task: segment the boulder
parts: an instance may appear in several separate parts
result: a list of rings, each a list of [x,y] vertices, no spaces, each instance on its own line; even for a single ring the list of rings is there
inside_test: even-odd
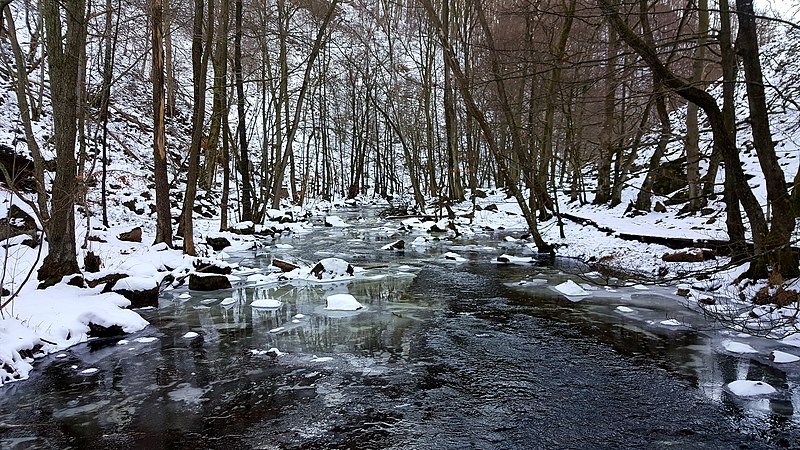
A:
[[[118,234],[118,238],[120,241],[133,242],[142,242],[142,228],[138,226],[129,231]]]
[[[214,251],[220,251],[227,247],[231,246],[231,242],[227,238],[223,237],[209,237],[205,238],[207,243]]]
[[[25,234],[32,236],[36,236],[37,227],[34,218],[21,209],[17,205],[12,205],[9,209],[7,217],[0,219],[0,241],[4,241],[12,237]]]
[[[189,289],[199,291],[211,291],[232,288],[231,284],[229,280],[225,275],[215,274],[211,274],[191,273],[189,276]]]
[[[328,280],[346,277],[352,277],[354,273],[354,268],[347,262],[338,258],[327,258],[320,261],[312,268],[311,273],[313,276],[320,280]]]
[[[404,250],[405,244],[404,240],[399,240],[381,247],[382,250]]]
[[[255,226],[253,222],[249,221],[244,221],[246,222],[241,222],[229,227],[228,231],[235,234],[244,235],[250,235],[254,234],[255,230]]]
[[[155,279],[148,277],[129,277],[127,276],[114,282],[111,288],[108,283],[104,291],[111,291],[120,294],[131,302],[131,308],[152,307],[158,306],[159,290],[159,286]]]
[[[194,266],[196,271],[206,274],[228,275],[232,273],[232,268],[229,264],[218,261],[203,259],[199,259],[194,262]]]

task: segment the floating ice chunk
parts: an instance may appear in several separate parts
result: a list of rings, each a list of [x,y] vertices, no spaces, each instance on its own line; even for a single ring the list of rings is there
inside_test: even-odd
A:
[[[311,362],[328,362],[333,360],[333,358],[331,357],[317,357],[316,355],[312,355],[312,359]]]
[[[80,373],[80,374],[85,375],[90,375],[95,373],[99,371],[99,369],[97,368],[87,368],[89,369],[82,370]]]
[[[306,316],[303,314],[297,314],[293,316],[295,319],[304,319]]]
[[[183,293],[178,296],[179,299],[189,299],[193,297],[188,293]]]
[[[569,280],[554,287],[555,290],[559,292],[568,297],[573,296],[586,296],[590,294],[572,280]]]
[[[742,354],[749,353],[758,353],[758,351],[748,344],[738,342],[730,340],[725,340],[721,343],[724,349],[729,352]]]
[[[791,363],[795,362],[800,361],[800,357],[790,353],[775,350],[770,353],[770,358],[773,362],[778,363]]]
[[[259,299],[261,300],[256,300],[252,302],[251,306],[254,308],[278,308],[282,305],[281,301],[273,299]]]
[[[228,297],[224,299],[223,299],[220,304],[222,306],[227,306],[231,305],[237,301],[232,297]]]
[[[682,326],[685,325],[681,322],[675,319],[668,319],[660,322],[660,324],[665,326],[676,327]]]
[[[297,319],[293,319],[290,323],[297,324],[301,323],[301,320]]]
[[[142,343],[150,343],[154,342],[158,340],[158,338],[154,337],[143,337],[135,339],[135,342]]]
[[[777,392],[776,389],[767,383],[762,381],[742,380],[737,380],[727,384],[728,389],[734,394],[738,396],[751,396],[768,395]]]
[[[649,288],[641,284],[636,284],[632,286],[634,288],[632,289],[641,290],[649,290]]]
[[[191,331],[183,335],[183,338],[190,339],[192,339],[198,337],[199,335],[198,333]]]
[[[328,296],[326,300],[326,310],[349,311],[355,311],[363,308],[363,305],[356,300],[351,294],[335,294],[334,295]]]
[[[122,339],[117,342],[117,345],[126,345],[130,342],[129,341],[125,339]]]
[[[618,312],[629,314],[630,313],[634,313],[635,311],[634,309],[624,306],[617,306],[615,310]]]
[[[277,328],[270,329],[269,332],[272,333],[277,333],[284,330],[286,328],[284,327],[275,327]]]
[[[63,353],[56,355],[56,358],[64,358],[68,356],[67,354]]]

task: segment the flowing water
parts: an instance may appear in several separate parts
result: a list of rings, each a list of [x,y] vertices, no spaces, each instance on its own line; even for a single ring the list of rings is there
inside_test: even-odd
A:
[[[335,255],[367,269],[351,281],[319,284],[243,285],[226,292],[192,293],[191,299],[179,299],[185,288],[165,293],[158,308],[140,311],[152,325],[136,335],[96,340],[38,361],[30,380],[0,387],[0,448],[179,448],[346,449],[397,448],[406,449],[775,448],[800,446],[799,370],[791,365],[777,366],[763,356],[745,357],[718,351],[725,334],[679,304],[668,288],[616,288],[574,303],[547,288],[568,278],[566,262],[508,266],[492,262],[499,253],[519,251],[492,234],[439,242],[425,251],[392,252],[376,250],[397,238],[368,211],[352,211],[346,219],[360,224],[346,229],[315,227],[311,233],[281,238],[282,248],[270,246],[231,256],[231,261],[262,269],[274,258],[311,262]],[[768,381],[779,393],[746,401],[723,389],[727,382],[744,378]],[[351,293],[366,307],[351,313],[325,311],[325,297],[334,293]],[[280,299],[281,308],[251,308],[253,299]],[[469,260],[458,264],[441,256],[444,251],[456,251]],[[688,325],[673,327],[659,325],[669,317]],[[618,313],[618,304],[635,309],[633,314]],[[237,300],[231,305],[220,304],[226,296]],[[273,346],[285,354],[267,353]],[[751,340],[753,346],[769,344]]]

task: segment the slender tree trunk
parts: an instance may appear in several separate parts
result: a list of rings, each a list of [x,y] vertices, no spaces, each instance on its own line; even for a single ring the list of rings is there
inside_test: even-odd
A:
[[[199,171],[200,149],[203,136],[203,130],[205,115],[207,72],[209,57],[213,40],[214,8],[214,0],[208,0],[208,16],[206,26],[205,44],[203,41],[204,5],[204,0],[194,0],[194,17],[192,47],[193,82],[194,88],[193,124],[192,139],[189,154],[187,181],[181,220],[182,228],[179,233],[184,239],[183,252],[189,255],[196,255],[193,231],[193,209],[196,196]]]
[[[152,68],[153,97],[154,173],[156,197],[156,232],[155,243],[164,243],[172,247],[172,223],[169,193],[169,185],[167,177],[167,167],[165,125],[164,71],[162,24],[162,0],[151,0],[152,42],[153,61]]]
[[[162,25],[163,45],[165,49],[163,53],[164,57],[165,78],[166,90],[166,98],[165,115],[172,118],[176,112],[176,106],[175,85],[174,66],[172,52],[172,35],[171,31],[172,23],[172,9],[170,0],[162,0]]]
[[[753,140],[760,166],[765,178],[768,202],[772,209],[771,227],[765,238],[766,261],[773,272],[787,278],[794,278],[800,275],[797,257],[790,245],[795,226],[795,216],[792,210],[790,198],[785,181],[785,176],[777,158],[770,128],[760,57],[753,0],[736,0],[739,29],[736,48],[741,57],[745,76]]]
[[[251,177],[246,130],[245,101],[241,48],[243,11],[243,0],[235,0],[235,25],[234,48],[234,73],[237,96],[238,130],[239,142],[239,161],[238,168],[242,182],[242,194],[241,198],[242,214],[242,221],[252,221],[254,217],[252,196],[253,192]]]
[[[701,193],[699,179],[699,164],[700,160],[698,112],[698,108],[693,102],[687,105],[685,146],[687,161],[687,179],[689,195],[688,209],[693,212],[698,211],[705,203]],[[697,8],[698,12],[698,35],[693,65],[691,82],[697,86],[704,86],[705,58],[709,23],[708,0],[699,0]]]

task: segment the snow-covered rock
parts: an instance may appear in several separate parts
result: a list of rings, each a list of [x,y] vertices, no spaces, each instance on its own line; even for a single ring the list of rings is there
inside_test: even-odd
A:
[[[347,261],[337,258],[326,258],[321,260],[310,270],[309,275],[310,276],[319,280],[329,281],[350,278],[354,276],[354,268]]]
[[[346,311],[355,311],[363,308],[363,305],[359,302],[351,294],[335,294],[327,297],[325,310]]]

